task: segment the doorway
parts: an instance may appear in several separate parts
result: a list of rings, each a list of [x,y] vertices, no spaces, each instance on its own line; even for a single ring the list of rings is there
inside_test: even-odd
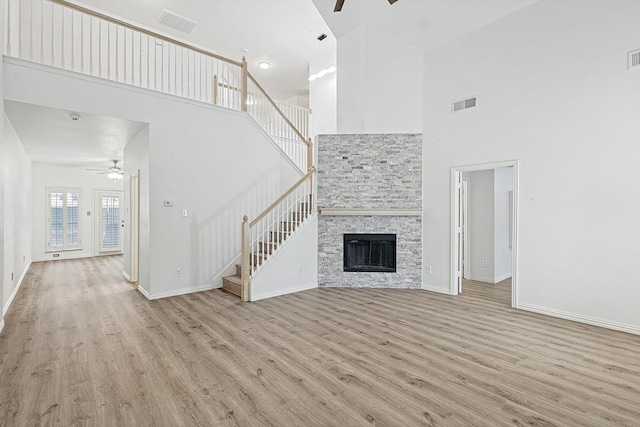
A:
[[[456,295],[462,292],[462,279],[474,279],[494,283],[498,280],[504,280],[504,273],[510,263],[511,287],[511,306],[516,308],[517,296],[517,244],[518,194],[518,161],[506,161],[456,167],[451,168],[451,273],[450,294]],[[472,245],[468,241],[473,232],[473,224],[468,224],[473,217],[471,196],[474,184],[465,178],[471,177],[474,172],[478,172],[478,177],[491,176],[491,192],[490,197],[492,206],[495,200],[500,200],[505,212],[500,210],[502,223],[508,224],[508,231],[503,229],[502,237],[500,241],[510,254],[505,254],[504,247],[502,252],[494,249],[493,227],[496,220],[492,207],[490,216],[491,237],[491,256],[478,256],[474,259]],[[508,190],[495,193],[493,181],[494,174],[498,177],[497,171],[506,171],[506,167],[510,173]],[[477,273],[474,278],[474,267]],[[481,224],[477,230],[483,229]],[[488,277],[482,278],[482,273]],[[496,279],[499,275],[503,279]]]
[[[96,207],[95,212],[97,213],[96,224],[96,252],[99,255],[116,254],[122,253],[123,247],[123,228],[122,203],[123,193],[118,191],[96,191]]]

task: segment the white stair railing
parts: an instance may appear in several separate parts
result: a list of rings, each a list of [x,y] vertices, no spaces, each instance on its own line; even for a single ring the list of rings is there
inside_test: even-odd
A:
[[[249,218],[245,214],[242,225],[242,285],[241,296],[243,301],[250,301],[250,280],[268,261],[287,239],[294,232],[310,217],[315,210],[315,203],[313,187],[313,176],[316,170],[312,167],[305,176],[304,176],[270,206],[253,220],[249,222]]]
[[[309,110],[276,102],[263,90],[248,71],[246,60],[234,61],[204,49],[64,0],[6,0],[4,14],[6,18],[4,55],[113,81],[250,113],[304,174],[314,163],[307,154]]]

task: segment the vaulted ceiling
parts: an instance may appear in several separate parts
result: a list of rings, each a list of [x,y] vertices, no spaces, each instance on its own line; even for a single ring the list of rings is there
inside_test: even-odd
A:
[[[539,0],[399,0],[391,6],[387,0],[345,0],[342,12],[334,13],[335,0],[70,0],[202,47],[234,60],[247,56],[251,72],[274,98],[284,100],[296,95],[303,99],[308,93],[308,63],[336,45],[336,38],[364,24],[369,24],[426,50],[432,49],[534,3]],[[57,163],[95,165],[102,159],[102,165],[109,166],[109,159],[122,159],[122,148],[142,125],[108,118],[86,116],[80,123],[70,120],[69,113],[25,104],[5,103],[6,111],[17,133],[34,160],[48,159]],[[192,32],[188,34],[157,22],[163,8],[197,22]],[[55,142],[59,156],[53,159],[47,152]],[[262,60],[271,63],[269,70],[261,70],[258,65]],[[322,33],[329,35],[322,42],[316,38]]]

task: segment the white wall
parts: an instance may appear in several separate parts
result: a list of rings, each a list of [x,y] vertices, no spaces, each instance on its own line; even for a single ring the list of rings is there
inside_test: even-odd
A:
[[[11,59],[5,59],[6,99],[149,123],[149,206],[148,219],[140,218],[149,221],[149,257],[150,267],[148,297],[156,298],[211,288],[232,265],[240,251],[240,224],[244,214],[254,217],[300,177],[299,172],[276,148],[261,128],[245,114],[201,103]],[[163,207],[164,200],[173,201],[173,207]],[[176,276],[176,268],[181,269],[181,277]],[[182,216],[182,210],[187,210],[187,217]]]
[[[309,82],[309,106],[312,112],[310,117],[312,124],[313,137],[320,134],[333,134],[337,133],[337,74],[340,70],[336,70],[335,72],[327,74],[314,80]],[[337,53],[334,40],[334,48],[322,54],[309,63],[309,74],[310,76],[318,73],[331,67],[337,67]]]
[[[318,216],[311,219],[289,239],[284,244],[255,276],[251,282],[251,302],[263,299],[314,288],[318,287]]]
[[[494,283],[494,277],[494,169],[463,173],[463,180],[468,181],[467,188],[468,212],[467,223],[467,242],[469,246],[467,252],[469,257],[467,263],[469,270],[465,275],[471,280]],[[482,264],[486,260],[486,265]]]
[[[123,180],[112,180],[103,175],[99,175],[94,171],[88,171],[83,167],[59,165],[34,162],[32,168],[32,214],[33,218],[32,255],[34,261],[39,261],[90,257],[96,255],[95,244],[96,240],[95,231],[95,222],[97,213],[95,209],[95,191],[99,190],[112,191],[123,191]],[[82,245],[82,249],[78,250],[51,252],[47,252],[46,245],[47,240],[46,229],[46,189],[52,187],[58,187],[79,189],[81,193],[80,200],[80,229]],[[54,259],[54,254],[58,255]]]
[[[421,50],[370,25],[365,25],[351,31],[339,38],[337,48],[337,61],[338,67],[337,82],[338,116],[337,123],[338,133],[374,134],[383,133],[422,133],[422,103],[423,54]]]
[[[425,200],[424,225],[424,263],[433,266],[432,285],[448,290],[450,263],[450,167],[515,159],[519,160],[518,307],[640,333],[640,272],[633,268],[640,256],[640,192],[628,189],[640,180],[640,70],[626,70],[626,53],[640,47],[640,33],[637,28],[640,1],[541,1],[425,55],[425,105],[424,196]],[[478,107],[451,114],[451,101],[477,95]]]
[[[509,203],[509,192],[513,190],[513,168],[498,168],[493,170],[494,174],[494,228],[494,266],[493,283],[497,283],[511,277],[512,273],[512,250],[510,246],[510,234],[509,229],[510,225],[511,207]]]
[[[0,153],[2,176],[2,209],[0,209],[2,217],[2,271],[3,317],[12,301],[31,262],[31,227],[32,223],[31,208],[31,161],[9,121],[3,111],[2,142],[0,146]]]
[[[0,277],[4,276],[4,227],[4,181],[4,162],[0,161]],[[4,102],[0,102],[0,115],[2,116],[2,120],[0,120],[0,151],[4,146],[4,125],[5,119],[4,106]],[[5,24],[4,19],[0,19],[0,45],[4,47]],[[0,101],[4,101],[3,92],[3,70],[0,68]],[[5,0],[0,0],[0,10],[5,10]],[[0,319],[0,333],[4,327],[4,318]],[[4,306],[4,295],[3,297],[3,308]]]

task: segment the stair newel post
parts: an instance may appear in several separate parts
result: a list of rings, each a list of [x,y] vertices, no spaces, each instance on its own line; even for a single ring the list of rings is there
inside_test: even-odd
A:
[[[309,172],[314,166],[313,162],[314,154],[314,150],[313,143],[311,137],[308,138],[307,153],[307,167]],[[309,178],[309,193],[308,208],[309,214],[313,208],[312,204],[313,200],[314,189],[313,184],[313,174],[311,174]]]
[[[245,112],[247,111],[248,91],[248,66],[245,56],[242,59],[242,76],[241,99],[241,111]]]
[[[218,80],[218,76],[216,73],[213,77],[213,105],[217,105],[218,93],[219,85]]]
[[[242,301],[249,301],[250,296],[249,287],[250,265],[250,226],[246,214],[243,218],[242,229],[242,260],[241,277],[242,281],[241,296]]]
[[[307,147],[307,172],[312,168],[313,164],[313,150],[314,152],[312,139],[309,137],[306,143]]]

